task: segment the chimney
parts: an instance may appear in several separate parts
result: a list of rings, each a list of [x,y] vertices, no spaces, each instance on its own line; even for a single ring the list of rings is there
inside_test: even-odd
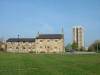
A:
[[[62,33],[64,36],[64,29],[62,27]]]
[[[64,29],[62,27],[62,33],[64,39]]]

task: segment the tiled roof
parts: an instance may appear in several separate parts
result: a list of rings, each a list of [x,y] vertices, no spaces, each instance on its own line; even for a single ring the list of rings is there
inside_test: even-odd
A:
[[[35,38],[10,38],[6,41],[9,42],[35,42]]]
[[[39,37],[38,35],[36,39],[62,39],[63,37],[63,35],[61,34],[39,34]]]

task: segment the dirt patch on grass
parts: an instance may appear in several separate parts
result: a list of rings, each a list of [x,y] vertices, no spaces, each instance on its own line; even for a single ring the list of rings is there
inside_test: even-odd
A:
[[[9,69],[0,69],[0,72],[4,72],[11,71],[22,71],[33,70],[41,69],[38,67],[32,67],[28,68],[21,68]]]

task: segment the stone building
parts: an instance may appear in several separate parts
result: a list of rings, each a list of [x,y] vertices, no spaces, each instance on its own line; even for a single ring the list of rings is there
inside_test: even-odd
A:
[[[32,52],[33,51],[34,53],[35,49],[35,38],[11,38],[7,40],[7,50],[8,52],[12,52],[25,53]]]
[[[42,53],[40,52],[47,53],[59,53],[64,52],[64,42],[63,35],[61,34],[40,34],[40,35],[36,37],[36,42],[35,46],[36,44],[36,49],[38,53]]]
[[[60,53],[64,52],[64,32],[62,29],[62,34],[42,34],[38,33],[36,38],[11,38],[7,40],[7,50],[8,52],[12,52],[27,53],[31,52],[36,53]]]

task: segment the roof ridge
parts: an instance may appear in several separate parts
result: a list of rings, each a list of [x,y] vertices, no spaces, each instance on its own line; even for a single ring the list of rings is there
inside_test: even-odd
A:
[[[38,34],[41,35],[63,35],[61,34]]]

